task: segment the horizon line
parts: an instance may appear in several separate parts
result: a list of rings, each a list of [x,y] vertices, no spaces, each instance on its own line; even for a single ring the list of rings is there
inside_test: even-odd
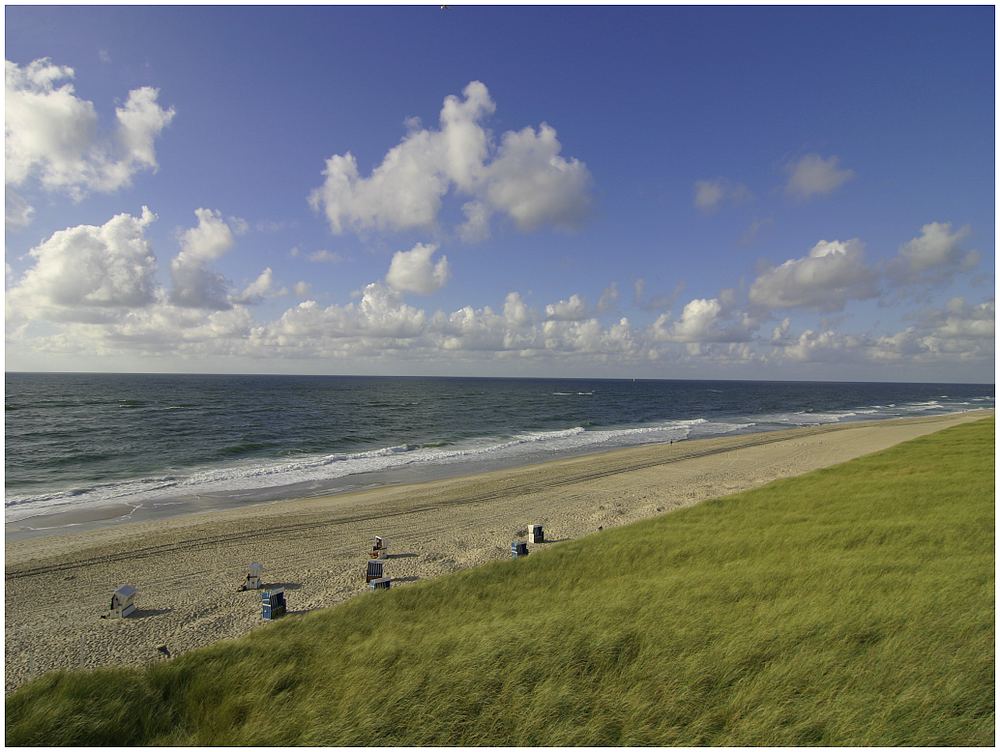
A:
[[[347,373],[329,374],[256,372],[170,372],[148,371],[22,371],[5,369],[5,375],[91,375],[128,376],[134,375],[147,376],[253,376],[303,378],[352,378],[457,379],[528,380],[552,380],[650,382],[716,382],[850,384],[891,384],[995,386],[995,382],[957,381],[908,381],[832,379],[828,380],[806,379],[755,379],[707,378],[603,377],[575,376],[491,376],[392,374],[351,374]]]

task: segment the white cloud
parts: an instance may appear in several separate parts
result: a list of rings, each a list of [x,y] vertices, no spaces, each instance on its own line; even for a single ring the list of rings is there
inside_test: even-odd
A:
[[[785,189],[790,196],[802,200],[831,193],[839,187],[855,177],[855,171],[848,169],[841,169],[839,157],[835,156],[825,158],[812,152],[785,166],[789,176]]]
[[[817,331],[807,329],[793,342],[784,348],[784,355],[793,360],[807,362],[818,362],[839,363],[862,360],[864,356],[864,340],[858,336],[841,334],[835,332],[831,330]]]
[[[794,361],[823,363],[930,364],[949,364],[958,361],[992,362],[994,356],[995,324],[995,302],[991,299],[977,305],[969,305],[961,298],[953,298],[944,308],[925,311],[918,324],[897,332],[878,336],[837,332],[829,328],[818,330],[807,329],[797,336],[790,335],[788,318],[773,332],[772,343],[782,356]]]
[[[995,301],[991,299],[977,305],[968,305],[963,298],[958,297],[950,300],[944,310],[931,312],[926,316],[924,327],[935,337],[948,340],[986,340],[992,342],[995,336]]]
[[[9,229],[16,229],[24,227],[30,224],[34,214],[34,208],[27,203],[24,199],[11,188],[7,186],[5,198],[5,226]]]
[[[275,290],[273,282],[273,273],[271,268],[267,267],[262,271],[260,275],[241,292],[237,295],[231,297],[230,302],[239,304],[252,305],[262,302],[266,297],[279,295],[287,293],[287,290]]]
[[[6,183],[19,186],[35,175],[45,190],[66,192],[77,201],[91,191],[110,192],[129,185],[134,174],[144,169],[155,170],[157,166],[154,141],[175,116],[174,108],[164,109],[158,103],[158,89],[143,86],[129,92],[125,104],[115,109],[117,125],[112,134],[99,134],[97,113],[92,102],[78,98],[72,84],[66,82],[75,76],[72,68],[55,65],[45,57],[22,67],[9,61],[5,61],[5,94],[6,98],[5,147]]]
[[[799,307],[822,311],[841,311],[848,299],[870,299],[878,294],[877,276],[864,262],[864,244],[856,239],[845,241],[819,241],[806,257],[789,260],[760,274],[750,287],[749,298],[754,304],[770,309],[794,308]]]
[[[561,300],[556,303],[547,305],[546,310],[547,317],[552,320],[571,321],[578,321],[587,317],[587,306],[583,298],[577,294],[572,294],[568,300]]]
[[[226,220],[234,234],[238,236],[242,236],[248,232],[250,227],[249,222],[243,218],[238,216],[229,216]]]
[[[444,197],[450,192],[473,198],[462,206],[467,220],[458,229],[459,237],[471,243],[488,237],[490,217],[495,211],[509,216],[521,230],[532,230],[544,224],[575,226],[588,212],[590,173],[581,161],[563,158],[555,130],[543,122],[537,132],[532,128],[504,133],[497,148],[482,123],[496,108],[484,84],[473,80],[463,91],[464,99],[449,95],[442,106],[439,130],[421,129],[418,122],[408,121],[408,132],[397,146],[390,149],[368,177],[362,176],[352,152],[332,156],[326,161],[324,184],[309,195],[313,208],[323,210],[333,232],[380,230],[434,229]]]
[[[227,282],[221,275],[209,268],[208,263],[222,256],[235,242],[232,230],[218,211],[199,207],[195,212],[199,224],[180,233],[180,253],[171,261],[171,273],[173,284],[170,299],[173,304],[183,307],[223,310],[230,307]]]
[[[784,344],[788,342],[789,333],[791,324],[790,319],[786,317],[773,329],[771,339],[772,344]]]
[[[365,287],[360,301],[342,306],[334,305],[322,309],[315,301],[308,300],[287,311],[275,322],[263,328],[259,333],[273,344],[308,348],[330,338],[368,337],[390,339],[411,339],[423,333],[427,323],[426,312],[405,304],[398,292],[378,283],[371,283]]]
[[[486,187],[486,195],[493,208],[508,214],[521,230],[532,230],[546,223],[564,227],[576,227],[585,217],[590,210],[589,188],[591,176],[583,162],[560,157],[561,146],[553,128],[543,123],[538,131],[528,127],[518,132],[508,132],[504,134],[497,157],[490,166]]]
[[[518,292],[509,292],[505,299],[504,310],[504,315],[506,326],[517,329],[523,328],[531,323],[532,317],[530,312],[527,306]]]
[[[749,199],[751,195],[749,189],[744,185],[724,178],[697,180],[694,185],[694,204],[696,208],[705,213],[711,213],[718,209],[725,200],[734,203],[739,203]]]
[[[490,229],[491,209],[481,201],[471,201],[464,204],[462,208],[466,221],[458,227],[458,234],[461,240],[467,243],[475,243],[488,239],[490,235]]]
[[[652,339],[661,342],[696,343],[718,343],[741,342],[749,340],[758,326],[756,320],[732,309],[731,294],[727,291],[718,298],[704,299],[693,299],[685,305],[679,319],[671,323],[670,314],[666,313],[659,316],[650,328]]]
[[[104,331],[104,339],[113,346],[158,352],[206,353],[216,355],[230,355],[239,353],[242,349],[239,343],[251,334],[252,318],[247,307],[235,306],[226,310],[212,311],[174,306],[162,301],[148,308],[131,310],[125,318]]]
[[[417,244],[408,251],[399,251],[394,254],[386,278],[389,285],[396,290],[412,292],[425,295],[433,293],[444,286],[450,275],[447,257],[442,256],[435,264],[431,258],[438,248],[436,244]]]
[[[138,217],[120,213],[101,226],[82,225],[59,231],[28,252],[34,263],[8,295],[9,314],[18,317],[78,321],[106,320],[119,314],[121,308],[146,306],[154,301],[156,261],[144,231],[157,218],[146,206]]]
[[[957,271],[969,270],[977,264],[980,258],[978,252],[963,250],[961,243],[971,232],[968,226],[952,231],[950,223],[933,222],[922,226],[920,235],[910,240],[901,247],[897,256],[890,261],[887,270],[891,279],[900,284],[915,283],[932,284],[949,281]]]
[[[438,336],[438,344],[443,350],[452,351],[460,350],[471,351],[501,351],[507,348],[507,323],[505,317],[497,314],[488,306],[478,310],[470,306],[466,306],[448,315],[439,314],[434,317],[433,326]]]
[[[306,298],[310,293],[310,284],[304,281],[297,281],[293,287],[293,291],[296,296],[300,298]]]
[[[567,352],[603,355],[626,355],[634,358],[639,348],[634,339],[630,324],[627,318],[621,318],[618,323],[604,330],[596,319],[591,318],[581,321],[566,321],[548,320],[541,326],[545,349],[552,352]]]

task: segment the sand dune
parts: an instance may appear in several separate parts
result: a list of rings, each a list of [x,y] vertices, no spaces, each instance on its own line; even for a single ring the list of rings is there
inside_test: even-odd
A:
[[[509,555],[510,541],[531,522],[543,523],[550,539],[571,539],[779,479],[835,464],[993,412],[981,411],[956,415],[841,424],[625,449],[473,476],[409,485],[392,486],[325,498],[267,503],[238,510],[206,513],[9,543],[6,548],[6,690],[53,668],[137,665],[161,659],[155,648],[164,644],[175,654],[267,626],[261,621],[258,594],[237,591],[250,561],[265,563],[264,582],[286,587],[290,614],[328,606],[363,592],[366,550],[374,534],[386,536],[391,549],[385,572],[399,586]],[[137,586],[139,611],[127,620],[101,620],[112,590],[122,582]],[[531,547],[535,553],[556,542]]]

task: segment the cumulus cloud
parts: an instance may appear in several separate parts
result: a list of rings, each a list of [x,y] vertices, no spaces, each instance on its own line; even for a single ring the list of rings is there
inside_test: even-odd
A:
[[[311,340],[320,341],[330,338],[367,337],[394,339],[409,339],[424,333],[428,316],[424,311],[405,304],[397,291],[378,283],[371,283],[365,287],[359,302],[322,308],[314,300],[308,300],[287,311],[273,324],[258,333],[276,344],[296,344],[308,346]]]
[[[121,320],[106,328],[103,334],[108,345],[155,352],[204,353],[214,355],[232,355],[242,353],[240,343],[251,335],[253,321],[249,310],[243,306],[235,306],[226,310],[211,311],[174,306],[163,300],[154,305],[144,309],[133,309]]]
[[[7,185],[21,185],[36,176],[44,190],[65,192],[77,201],[91,191],[111,192],[129,184],[138,171],[157,169],[154,141],[175,116],[174,108],[165,109],[158,104],[159,89],[142,87],[130,91],[124,104],[115,110],[116,124],[111,133],[100,133],[94,104],[76,96],[71,80],[75,75],[72,68],[56,65],[47,57],[23,66],[5,61],[6,118],[5,123],[5,164]]]
[[[210,268],[209,263],[220,257],[234,245],[233,231],[218,211],[205,208],[199,208],[194,211],[199,224],[180,233],[180,253],[171,261],[171,273],[173,286],[170,297],[172,303],[178,306],[222,310],[229,308],[228,284],[225,278]]]
[[[669,313],[661,314],[650,327],[653,340],[660,342],[695,343],[726,342],[741,342],[749,340],[758,325],[755,319],[746,314],[735,311],[732,307],[731,293],[727,291],[718,298],[704,299],[693,299],[685,305],[679,319],[672,321]]]
[[[696,208],[705,213],[711,213],[718,209],[724,201],[735,203],[739,203],[749,199],[751,195],[749,189],[744,185],[725,178],[697,180],[694,185],[694,204]]]
[[[587,317],[587,307],[583,298],[577,294],[572,294],[569,299],[560,301],[546,306],[546,315],[550,320],[573,321],[578,321]]]
[[[953,231],[951,223],[933,222],[922,226],[920,235],[910,240],[901,247],[897,256],[890,261],[887,270],[890,278],[895,282],[901,284],[925,283],[930,284],[948,282],[957,272],[972,269],[979,261],[979,253],[962,249],[962,241],[972,232],[968,225]]]
[[[546,321],[542,327],[545,349],[556,352],[562,351],[606,355],[623,355],[634,357],[639,349],[634,337],[630,322],[624,316],[615,324],[605,329],[593,318],[580,321]]]
[[[279,296],[287,293],[287,289],[276,289],[274,285],[272,268],[266,267],[258,277],[238,294],[230,298],[231,303],[254,305],[262,302],[265,298]]]
[[[494,312],[488,305],[480,310],[468,305],[448,315],[440,313],[434,317],[433,328],[439,347],[448,351],[503,351],[512,345],[506,318]]]
[[[497,109],[485,85],[474,80],[463,90],[463,98],[449,96],[444,100],[438,130],[422,129],[418,121],[408,121],[408,133],[365,178],[352,152],[331,156],[326,162],[323,185],[309,195],[313,207],[324,212],[333,233],[370,230],[391,231],[435,228],[443,200],[449,192],[473,199],[462,205],[466,220],[458,229],[458,236],[469,243],[488,238],[490,217],[496,212],[509,217],[521,230],[532,230],[542,225],[576,226],[590,209],[590,174],[583,162],[563,157],[555,129],[548,125],[503,133],[498,147],[482,123]]]
[[[144,231],[157,218],[146,206],[138,216],[120,213],[101,226],[82,225],[59,231],[28,252],[34,263],[8,295],[9,315],[46,318],[67,321],[85,321],[104,320],[118,313],[117,309],[146,306],[154,301],[156,261]]]
[[[490,221],[492,213],[490,207],[481,201],[471,201],[463,204],[462,211],[466,218],[464,223],[458,227],[458,234],[461,240],[467,243],[475,243],[488,239],[490,235]]]
[[[529,308],[518,292],[509,292],[505,299],[504,308],[504,317],[506,325],[513,328],[518,329],[522,328],[530,324],[532,317]]]
[[[840,169],[840,157],[832,156],[825,158],[818,154],[812,152],[785,166],[788,177],[785,189],[787,194],[797,199],[804,200],[817,196],[827,195],[855,177],[855,172],[850,169]]]
[[[957,361],[974,361],[991,362],[994,356],[995,326],[995,301],[991,299],[972,306],[961,297],[950,300],[943,309],[930,309],[923,312],[918,323],[898,332],[880,335],[842,333],[826,327],[818,330],[807,329],[797,336],[790,334],[788,318],[775,328],[771,342],[783,358],[800,362],[833,363],[865,362],[878,364],[899,363],[915,364],[928,363],[942,364]]]
[[[790,320],[787,316],[772,331],[771,342],[776,345],[789,343],[789,333],[791,324]]]
[[[995,301],[991,299],[977,305],[969,305],[961,296],[950,300],[943,310],[933,310],[927,313],[924,318],[923,327],[927,332],[938,338],[950,340],[986,340],[992,342],[995,336]]]
[[[788,260],[779,266],[768,270],[759,275],[750,288],[749,297],[752,303],[770,309],[803,308],[829,312],[842,310],[849,299],[868,299],[878,295],[877,276],[864,262],[864,244],[858,238],[846,241],[819,241],[806,257]]]
[[[441,289],[446,283],[450,275],[447,257],[443,256],[435,263],[431,258],[438,248],[437,244],[422,244],[418,243],[411,250],[395,252],[385,279],[393,289],[427,295]]]
[[[794,341],[784,347],[784,356],[795,361],[839,363],[862,360],[865,355],[864,348],[865,342],[860,336],[838,333],[831,330],[815,331],[807,328]]]
[[[537,132],[529,126],[520,131],[504,133],[497,157],[489,167],[486,183],[486,196],[494,208],[509,215],[521,230],[532,230],[546,223],[567,227],[577,226],[588,213],[590,205],[589,193],[590,173],[581,161],[560,157],[561,146],[553,128],[543,123]]]

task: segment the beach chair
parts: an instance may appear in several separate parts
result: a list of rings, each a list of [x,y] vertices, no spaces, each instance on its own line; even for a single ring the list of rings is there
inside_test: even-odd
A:
[[[383,577],[372,580],[368,584],[369,590],[376,591],[384,589],[389,589],[391,585],[391,579]]]
[[[108,613],[103,618],[124,618],[133,613],[137,609],[134,601],[137,591],[133,586],[125,584],[116,589],[113,593]]]
[[[262,564],[258,563],[251,563],[248,568],[248,573],[244,582],[239,589],[241,591],[256,590],[262,587],[261,575],[263,570]]]
[[[262,618],[265,620],[271,620],[280,617],[286,613],[286,605],[284,588],[278,588],[270,591],[266,590],[261,593],[262,607]]]
[[[520,558],[528,555],[528,547],[526,542],[520,541],[513,541],[511,544],[511,552],[512,558]]]
[[[383,578],[384,574],[384,562],[380,560],[370,560],[367,564],[366,578],[365,579],[367,585],[374,580]]]
[[[544,542],[544,537],[543,526],[540,524],[531,524],[529,527],[529,535],[528,533],[529,542],[537,544]]]
[[[375,536],[373,542],[372,548],[369,554],[370,559],[382,559],[386,558],[387,550],[387,544],[384,538],[380,536]]]

